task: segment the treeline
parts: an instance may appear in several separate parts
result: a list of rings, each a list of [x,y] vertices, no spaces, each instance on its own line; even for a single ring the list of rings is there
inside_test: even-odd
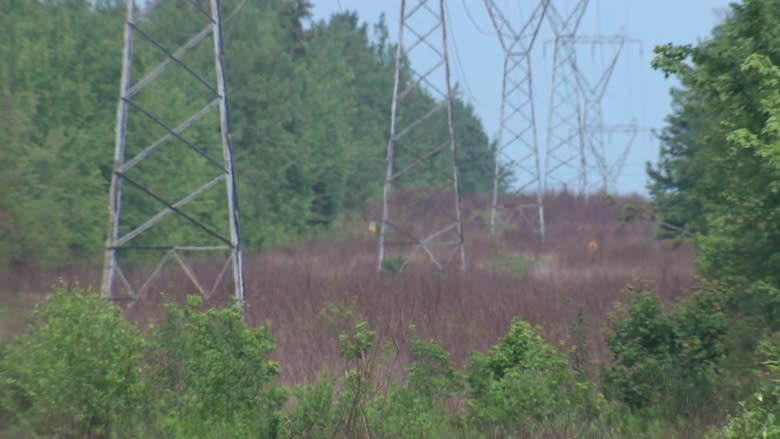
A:
[[[726,318],[717,324],[716,313],[695,312],[698,317],[688,327],[698,326],[721,344],[718,351],[702,350],[700,342],[683,339],[679,348],[699,358],[710,357],[712,362],[687,381],[697,384],[687,391],[692,400],[702,397],[721,402],[721,410],[741,417],[731,437],[780,437],[780,292],[780,48],[777,37],[780,33],[780,0],[744,0],[730,6],[723,22],[714,28],[711,38],[696,45],[666,45],[657,47],[653,67],[666,75],[676,77],[682,85],[672,90],[673,110],[661,134],[661,160],[657,166],[648,166],[650,189],[654,202],[653,215],[661,221],[663,235],[693,241],[697,247],[697,270],[713,284],[713,299],[721,302],[717,308]],[[655,357],[662,356],[664,342],[670,334],[668,325],[653,328]]]
[[[383,183],[395,50],[383,21],[368,27],[353,12],[336,15],[326,22],[311,22],[309,2],[282,0],[222,1],[227,76],[243,243],[248,248],[289,241],[336,226],[347,212],[379,200]],[[4,0],[0,20],[5,35],[0,43],[0,146],[0,267],[33,263],[50,267],[99,255],[105,239],[108,185],[111,175],[125,5],[123,1],[55,0],[18,1]],[[213,171],[208,162],[174,141],[127,174],[173,201],[204,182]],[[208,103],[206,90],[183,70],[175,66],[133,99],[174,127]],[[455,115],[463,192],[490,189],[493,157],[487,136],[472,107],[456,98]],[[164,2],[137,23],[172,51],[204,27],[204,18],[190,2]],[[215,111],[184,133],[186,138],[221,159],[217,116]],[[127,159],[166,132],[131,110]],[[161,206],[126,187],[124,220],[126,228],[150,218]],[[133,83],[149,72],[165,56],[139,36],[134,47]],[[224,224],[221,193],[208,194],[198,203],[188,204],[189,213],[208,223]],[[213,80],[213,46],[208,38],[183,59],[207,80]],[[141,237],[150,242],[185,242],[194,236],[171,225]],[[426,90],[418,88],[403,118],[425,113],[438,102]],[[430,137],[418,142],[435,142],[438,131],[447,132],[444,117],[434,120]]]

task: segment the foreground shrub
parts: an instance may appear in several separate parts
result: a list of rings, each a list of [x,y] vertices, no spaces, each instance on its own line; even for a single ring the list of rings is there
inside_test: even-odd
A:
[[[333,437],[336,424],[336,410],[334,402],[336,396],[334,379],[328,376],[323,376],[315,383],[311,385],[298,385],[293,393],[294,405],[284,422],[281,437],[286,438],[313,439],[318,438]]]
[[[371,416],[371,411],[381,397],[374,374],[376,369],[381,366],[376,347],[376,332],[370,329],[367,322],[361,321],[355,324],[354,329],[339,336],[339,349],[340,357],[349,363],[350,367],[339,381],[325,375],[315,385],[305,386],[298,386],[295,392],[295,405],[286,420],[281,436],[291,438],[346,437],[352,438],[373,437],[372,433],[376,428],[376,422]]]
[[[507,335],[489,350],[488,354],[474,353],[470,361],[468,379],[472,398],[468,403],[473,421],[491,437],[522,436],[557,423],[564,425],[568,422],[578,422],[577,418],[584,420],[593,415],[598,403],[594,396],[594,387],[592,383],[576,380],[574,373],[567,368],[567,359],[542,339],[535,329],[521,319],[515,319]]]
[[[726,354],[725,342],[728,326],[728,318],[725,311],[727,299],[715,284],[703,283],[689,300],[682,303],[669,314],[664,313],[659,299],[647,287],[629,288],[627,305],[618,307],[611,317],[611,326],[607,332],[607,344],[611,357],[610,363],[602,373],[606,393],[614,399],[625,403],[636,410],[653,406],[665,413],[659,413],[667,419],[717,416],[720,408],[716,385],[722,385],[721,364]]]
[[[762,385],[759,390],[749,399],[740,403],[740,410],[736,415],[731,417],[723,431],[713,437],[729,439],[758,438],[776,439],[780,438],[780,344],[777,339],[773,341],[765,340],[759,348],[759,356],[766,358],[764,362],[764,369],[760,372]]]
[[[351,332],[340,336],[340,354],[352,366],[339,381],[326,376],[311,386],[299,386],[295,392],[295,404],[286,420],[282,437],[295,438],[345,437],[354,438],[370,438],[379,437],[394,438],[461,437],[467,428],[459,423],[458,416],[446,404],[454,396],[462,394],[463,378],[451,362],[449,353],[436,343],[413,338],[409,351],[412,361],[407,367],[407,379],[399,383],[389,382],[388,360],[396,356],[398,352],[386,346],[377,349],[376,333],[368,328],[367,322],[359,322]],[[467,437],[478,437],[472,433]]]
[[[286,398],[284,390],[273,385],[279,374],[279,365],[267,359],[275,345],[269,329],[264,326],[251,330],[243,320],[242,312],[238,307],[214,308],[201,312],[202,300],[199,296],[189,296],[186,308],[171,303],[165,306],[166,316],[163,324],[151,330],[150,356],[150,378],[162,418],[160,427],[166,437],[244,437],[263,438],[276,436],[281,418],[280,409]]]
[[[618,307],[611,317],[611,327],[607,334],[607,344],[612,358],[611,364],[604,370],[603,377],[607,394],[633,407],[640,408],[658,400],[661,390],[659,378],[665,376],[672,365],[673,328],[671,323],[663,314],[662,305],[656,296],[650,291],[642,289],[628,289],[628,304],[624,307]]]
[[[0,409],[13,437],[26,436],[73,437],[133,436],[133,426],[139,425],[142,404],[148,403],[144,397],[140,369],[144,341],[138,330],[124,320],[118,307],[112,305],[95,294],[76,287],[70,291],[64,286],[59,286],[44,302],[36,307],[29,325],[29,332],[14,339],[0,354]]]
[[[407,379],[399,385],[391,385],[386,395],[375,404],[374,411],[379,436],[400,438],[441,437],[456,437],[459,433],[465,435],[464,426],[459,424],[457,414],[447,407],[447,402],[454,397],[463,395],[465,381],[463,375],[455,369],[448,352],[433,340],[427,341],[416,337],[412,339],[409,351],[412,360],[407,367]]]

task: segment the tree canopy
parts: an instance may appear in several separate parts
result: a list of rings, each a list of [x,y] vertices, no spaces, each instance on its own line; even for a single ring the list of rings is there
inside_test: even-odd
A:
[[[653,66],[680,80],[681,86],[672,91],[674,108],[661,135],[661,159],[658,167],[649,167],[651,193],[665,221],[688,230],[697,236],[700,268],[708,275],[754,280],[766,279],[780,285],[780,191],[780,61],[780,0],[746,0],[739,4],[733,4],[724,22],[713,30],[712,38],[693,46],[658,46]]]
[[[241,10],[224,24],[226,68],[243,242],[247,248],[286,242],[336,226],[347,211],[362,208],[379,199],[384,175],[395,49],[383,20],[369,27],[352,12],[339,13],[326,21],[312,22],[309,2],[286,0],[224,0],[223,18],[241,4]],[[104,241],[110,178],[125,8],[123,1],[57,0],[1,1],[0,20],[5,36],[0,43],[0,160],[0,265],[35,263],[60,266],[76,258],[99,256]],[[463,192],[489,189],[494,157],[487,136],[472,107],[456,97],[455,108]],[[185,154],[186,147],[173,145],[155,152],[155,160],[132,169],[134,178],[174,199],[197,186],[195,177],[214,172],[205,160]],[[201,97],[189,76],[172,68],[135,98],[174,127],[198,110]],[[203,27],[193,19],[198,11],[177,6],[178,2],[164,2],[139,24],[172,51]],[[134,48],[133,79],[138,80],[164,57],[141,38]],[[158,138],[162,128],[131,116],[128,149],[141,148]],[[123,220],[134,225],[154,214],[160,207],[129,189],[123,203],[134,207]],[[187,131],[190,140],[205,145],[219,145],[218,120],[212,114]],[[184,57],[199,73],[213,70],[212,50],[208,39]],[[219,194],[207,196],[188,213],[216,220],[225,213],[215,208]],[[144,237],[149,240],[188,238],[172,224]],[[413,112],[423,113],[437,102],[423,89],[417,89]]]

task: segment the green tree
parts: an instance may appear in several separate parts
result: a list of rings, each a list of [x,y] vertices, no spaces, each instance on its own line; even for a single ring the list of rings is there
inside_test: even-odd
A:
[[[714,29],[712,38],[695,46],[657,46],[654,67],[678,78],[683,86],[672,92],[674,111],[661,135],[661,161],[657,168],[650,168],[651,192],[665,221],[697,233],[700,267],[708,274],[721,277],[730,276],[751,280],[768,279],[777,285],[780,280],[776,267],[780,259],[780,173],[777,165],[778,135],[778,65],[780,57],[776,36],[780,30],[780,3],[776,0],[746,0],[740,4],[733,4],[725,21]]]
[[[96,255],[101,245],[105,220],[95,213],[105,211],[105,192],[107,188],[105,168],[110,156],[112,114],[103,109],[104,103],[115,99],[120,41],[108,37],[121,22],[107,11],[110,6],[101,2],[100,9],[87,0],[63,2],[3,2],[0,18],[6,37],[0,44],[0,101],[9,110],[1,123],[2,164],[0,168],[0,208],[3,219],[0,234],[1,261],[15,263],[61,264],[76,257]]]

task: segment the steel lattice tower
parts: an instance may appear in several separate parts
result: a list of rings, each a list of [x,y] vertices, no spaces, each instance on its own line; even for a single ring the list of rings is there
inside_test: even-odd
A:
[[[594,157],[596,166],[596,171],[600,179],[600,187],[597,189],[607,194],[617,184],[617,180],[621,174],[627,158],[632,146],[640,131],[650,131],[640,127],[634,120],[629,123],[625,124],[604,125],[591,128],[587,134],[591,138],[595,147],[592,152]],[[606,144],[611,143],[604,140],[604,137],[610,138],[616,136],[625,136],[625,142],[623,142],[621,149],[616,157],[611,157],[605,149]]]
[[[603,138],[605,132],[603,118],[602,100],[614,71],[621,52],[625,43],[625,38],[620,36],[612,38],[588,38],[578,37],[574,42],[594,45],[615,44],[617,48],[614,55],[599,78],[593,84],[581,70],[577,71],[578,88],[580,92],[582,107],[580,114],[579,129],[580,144],[584,145],[585,154],[595,158],[591,166],[591,161],[585,160],[584,165],[592,167],[600,176],[602,180],[598,189],[607,192],[607,170],[609,166]],[[580,171],[586,194],[592,190],[591,182],[588,178],[590,168],[585,168]]]
[[[585,194],[587,177],[584,172],[587,167],[585,145],[580,143],[580,122],[582,118],[582,104],[580,100],[576,54],[576,33],[588,4],[588,0],[579,0],[568,15],[562,15],[553,2],[549,7],[546,16],[554,33],[554,44],[552,86],[548,110],[547,141],[545,158],[544,187],[546,192],[552,185],[567,187],[574,179],[580,193]]]
[[[200,1],[184,1],[185,5],[170,5],[176,17],[185,10],[198,17],[197,23],[188,21],[188,29],[199,29],[174,51],[144,28],[149,13],[166,0],[151,0],[142,11],[129,0],[124,31],[120,94],[117,113],[114,162],[110,190],[109,220],[101,294],[114,299],[118,298],[117,278],[133,302],[143,297],[156,277],[160,276],[167,263],[175,261],[201,294],[208,298],[220,287],[228,270],[232,271],[233,291],[238,305],[243,305],[244,293],[237,201],[233,165],[227,95],[225,86],[222,29],[219,0]],[[170,173],[184,160],[199,160],[208,175],[186,175],[186,182],[202,179],[193,190],[186,189],[185,195],[172,199],[167,197],[172,187],[155,187],[146,182],[149,172]],[[180,223],[197,231],[198,242],[150,242],[143,240],[164,222],[167,227],[175,218],[174,227]],[[221,254],[228,255],[213,284],[207,285],[192,264],[186,261],[195,254]],[[131,85],[134,55],[134,43],[142,41],[164,60],[144,74],[142,79]],[[188,89],[186,98],[171,96],[165,86],[153,88],[163,74],[174,65],[199,87]],[[210,35],[213,42],[213,69],[205,77],[197,72],[195,67],[183,59],[186,54],[193,51]],[[167,104],[206,95],[205,104],[193,103],[193,108],[200,108],[184,121],[168,122],[163,114]],[[143,255],[142,260],[149,261],[149,255],[162,255],[155,265],[141,266],[142,282],[134,285],[127,275],[124,258],[130,252]],[[187,210],[208,196],[221,198],[221,205],[211,208],[225,214],[219,224],[212,224],[197,214]],[[128,123],[128,118],[137,118],[153,125],[162,135],[146,146],[134,144],[145,133],[139,133],[139,123]],[[132,188],[134,200],[157,206],[157,213],[149,216],[132,210],[138,206],[123,202],[128,188]],[[214,111],[218,111],[217,134],[212,124],[208,130],[210,137],[202,133],[206,130],[197,123]],[[152,99],[161,104],[154,110],[145,105],[139,95],[149,87]],[[178,149],[173,164],[158,158],[175,145]],[[197,144],[191,137],[213,138],[216,145]],[[165,29],[173,35],[189,34],[183,29]],[[136,69],[143,69],[144,59]],[[128,159],[131,150],[138,151]],[[138,224],[132,224],[129,219],[135,219]],[[209,50],[204,47],[207,58]]]
[[[517,31],[511,21],[492,0],[483,0],[504,53],[500,119],[500,124],[495,155],[495,168],[493,186],[491,216],[491,235],[495,236],[499,201],[499,187],[503,178],[510,172],[514,173],[518,185],[516,192],[520,194],[533,191],[536,198],[536,206],[516,206],[504,220],[505,224],[510,221],[514,213],[528,207],[535,207],[540,238],[544,240],[543,178],[540,161],[533,91],[531,52],[544,19],[549,0],[541,0]]]
[[[466,266],[461,213],[459,183],[456,162],[456,151],[444,0],[401,0],[399,24],[398,45],[396,53],[389,139],[387,147],[387,168],[384,187],[382,220],[380,225],[377,270],[382,272],[387,257],[402,258],[401,270],[419,254],[424,252],[432,264],[441,270],[457,261],[462,271]],[[418,70],[411,67],[408,59],[422,53],[429,64]],[[424,95],[423,91],[433,95],[434,101]],[[440,129],[446,126],[446,133]]]
[[[612,125],[605,125],[602,106],[603,97],[612,78],[617,64],[627,44],[635,44],[639,46],[641,51],[641,42],[621,35],[612,36],[597,36],[593,37],[579,36],[575,38],[575,44],[579,45],[607,47],[615,47],[614,52],[598,78],[594,81],[589,80],[582,70],[577,70],[577,78],[582,108],[580,112],[579,131],[580,144],[584,146],[585,154],[593,159],[582,162],[589,167],[581,170],[581,178],[585,185],[586,191],[599,191],[607,193],[609,189],[610,183],[614,183],[622,168],[631,146],[639,130],[635,120],[628,124]],[[604,136],[626,135],[628,139],[621,152],[614,160],[607,151]],[[599,178],[591,180],[587,178],[591,170]]]

